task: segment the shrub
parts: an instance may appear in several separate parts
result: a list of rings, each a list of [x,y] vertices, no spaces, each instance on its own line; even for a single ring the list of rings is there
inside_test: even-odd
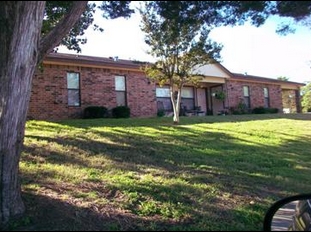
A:
[[[215,96],[215,98],[223,101],[225,100],[226,96],[225,92],[221,91],[216,91]]]
[[[266,109],[264,107],[260,106],[261,107],[257,107],[252,110],[252,113],[255,114],[265,114],[266,113]]]
[[[206,114],[207,115],[213,115],[213,111],[211,109],[207,109]]]
[[[279,110],[276,108],[267,108],[261,107],[257,107],[253,109],[252,112],[254,114],[263,114],[274,113],[278,113]]]
[[[102,118],[107,117],[108,113],[108,109],[106,107],[100,106],[89,106],[84,109],[84,118],[87,119],[98,118]]]
[[[278,113],[279,111],[279,109],[277,108],[266,108],[266,113]]]
[[[159,109],[157,112],[157,116],[159,117],[163,117],[165,115],[165,111],[163,109]]]
[[[112,109],[112,117],[117,118],[129,118],[130,116],[130,108],[126,106],[118,106]]]
[[[246,105],[243,101],[240,101],[236,107],[232,107],[229,109],[231,113],[231,114],[236,115],[248,114],[249,112],[249,110]]]

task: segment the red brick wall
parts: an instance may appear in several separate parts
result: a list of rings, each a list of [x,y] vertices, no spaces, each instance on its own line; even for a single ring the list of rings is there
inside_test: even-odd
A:
[[[282,113],[282,91],[280,86],[279,85],[260,83],[233,81],[228,80],[228,81],[225,87],[227,88],[227,93],[229,97],[227,101],[229,101],[227,103],[228,107],[236,107],[239,103],[241,99],[242,97],[243,99],[243,86],[247,86],[249,87],[250,97],[251,109],[258,107],[264,107],[264,93],[263,89],[264,87],[268,88],[269,92],[270,106],[272,108],[278,108],[280,113],[281,111]]]
[[[32,93],[29,106],[28,119],[49,120],[58,120],[72,118],[81,118],[85,107],[93,105],[104,106],[110,109],[116,106],[115,75],[123,75],[126,77],[127,99],[127,104],[131,111],[131,117],[145,117],[156,116],[157,111],[156,104],[155,85],[149,82],[143,73],[130,71],[116,70],[111,70],[99,68],[89,68],[69,66],[49,65],[45,65],[43,71],[37,71],[33,79]],[[80,74],[81,106],[78,107],[68,106],[67,102],[67,72],[77,72]]]

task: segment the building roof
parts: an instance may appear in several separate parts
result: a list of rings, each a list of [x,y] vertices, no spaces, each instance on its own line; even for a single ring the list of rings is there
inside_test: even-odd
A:
[[[105,68],[113,68],[131,70],[135,70],[139,71],[142,65],[147,64],[147,62],[143,62],[139,61],[131,60],[118,59],[118,57],[112,57],[106,58],[102,57],[88,56],[75,54],[53,53],[49,53],[44,59],[43,63],[48,64],[62,64],[76,66],[76,65],[88,67]]]
[[[88,56],[76,54],[54,53],[50,53],[44,58],[43,63],[46,64],[59,64],[73,66],[78,66],[100,68],[110,68],[123,70],[140,71],[142,66],[149,63],[148,62],[133,60],[118,59],[118,57],[108,57],[110,58],[92,56]],[[273,83],[279,85],[283,88],[296,89],[305,85],[306,84],[296,82],[286,81],[275,79],[250,75],[236,73],[232,73],[219,63],[215,64],[218,68],[224,72],[229,75],[231,80],[246,81],[260,83]]]
[[[275,79],[264,77],[257,76],[244,74],[236,73],[230,73],[232,74],[231,79],[235,80],[244,81],[254,82],[259,83],[257,82],[264,83],[275,83],[273,84],[281,85],[282,88],[287,89],[292,89],[293,87],[297,87],[293,89],[296,89],[305,85],[306,84],[296,82],[280,80],[279,79]]]

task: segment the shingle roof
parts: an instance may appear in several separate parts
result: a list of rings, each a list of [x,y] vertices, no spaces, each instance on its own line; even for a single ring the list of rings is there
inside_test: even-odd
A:
[[[303,86],[306,84],[296,82],[280,80],[279,79],[275,79],[264,77],[257,76],[244,74],[236,73],[230,73],[232,74],[232,78],[241,80],[246,81],[244,80],[265,82],[280,84],[293,84],[301,86]]]
[[[117,57],[111,57],[107,58],[101,57],[89,56],[74,54],[54,53],[50,53],[44,58],[44,62],[47,63],[63,63],[75,65],[79,64],[80,65],[96,66],[101,67],[103,66],[112,67],[118,68],[139,70],[140,68],[143,64],[147,64],[147,62],[146,62],[131,60],[118,59]]]
[[[142,65],[150,63],[149,62],[133,60],[118,59],[117,57],[108,57],[110,58],[92,56],[88,56],[76,54],[54,53],[49,53],[44,59],[44,63],[57,64],[78,65],[88,66],[95,67],[112,67],[117,69],[132,70],[136,70],[140,72]],[[220,63],[218,67],[222,69],[230,75],[232,79],[235,79],[243,81],[266,82],[278,84],[289,84],[303,86],[306,84],[296,82],[286,81],[275,79],[251,75],[247,75],[238,73],[233,73],[228,70],[223,66]]]

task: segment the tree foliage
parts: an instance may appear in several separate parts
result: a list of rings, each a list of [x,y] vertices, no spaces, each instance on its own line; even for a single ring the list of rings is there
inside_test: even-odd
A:
[[[300,23],[306,26],[310,26],[311,1],[185,1],[181,1],[184,5],[195,6],[190,13],[189,8],[184,10],[183,14],[193,18],[203,20],[206,25],[212,26],[220,26],[242,24],[247,20],[256,26],[263,25],[267,18],[273,15],[282,17],[287,20],[279,25],[277,32],[281,34],[285,34],[290,32],[294,32],[294,28],[295,24]],[[92,25],[94,30],[104,31],[102,27],[94,23],[94,14],[96,10],[101,10],[103,17],[107,19],[114,19],[118,17],[123,17],[127,18],[135,11],[129,7],[130,1],[103,1],[95,3],[93,2],[88,4],[86,10],[81,16],[79,21],[61,41],[60,44],[65,46],[69,49],[81,52],[81,45],[87,43],[87,39],[84,34],[85,30]],[[42,30],[43,35],[50,31],[68,11],[72,5],[72,1],[47,1],[46,5]],[[158,5],[162,12],[166,17],[170,17],[170,8],[168,8],[167,1],[158,1]],[[173,8],[174,3],[170,4]]]
[[[69,31],[69,33],[62,38],[59,44],[64,46],[71,50],[77,51],[78,53],[81,52],[81,45],[87,43],[87,38],[84,36],[85,30],[92,26],[94,30],[97,30],[102,32],[105,30],[100,26],[94,23],[94,14],[96,10],[100,10],[104,18],[109,19],[114,19],[119,17],[123,17],[128,18],[135,11],[129,8],[130,1],[104,1],[96,4],[94,3],[88,3],[86,9],[81,15],[80,19],[76,23],[74,27]],[[43,36],[49,33],[60,21],[69,10],[72,6],[73,2],[71,1],[47,1],[46,4],[42,29],[42,34]],[[58,49],[53,48],[54,52]]]
[[[156,80],[161,85],[167,84],[170,88],[170,93],[174,114],[173,123],[179,123],[179,117],[181,94],[181,90],[185,84],[196,84],[201,76],[195,72],[196,68],[214,62],[220,61],[220,53],[222,46],[214,42],[209,39],[209,33],[214,27],[228,25],[243,24],[246,20],[250,20],[252,24],[259,26],[264,23],[270,12],[266,10],[270,4],[269,2],[217,1],[151,1],[146,3],[140,9],[140,13],[142,17],[142,23],[141,28],[145,35],[145,42],[150,48],[149,54],[158,60],[152,66],[148,66],[145,70],[149,78]]]
[[[226,5],[225,15],[231,18],[235,19],[238,17],[238,22],[243,23],[246,21],[252,22],[251,23],[256,26],[262,26],[268,18],[272,16],[277,16],[281,18],[282,22],[277,26],[276,32],[281,35],[286,35],[286,34],[295,32],[295,26],[299,24],[310,27],[311,1],[235,1],[224,1],[220,4]],[[229,21],[230,24],[233,23]]]
[[[197,5],[206,24],[216,26],[241,25],[248,22],[257,27],[263,25],[270,16],[279,16],[282,20],[276,29],[277,34],[285,35],[295,31],[295,25],[300,24],[306,26],[310,26],[311,5],[311,1],[201,1],[190,1],[187,3]]]
[[[174,114],[173,120],[175,124],[179,122],[179,117],[181,94],[181,90],[186,83],[196,84],[201,74],[193,72],[200,66],[214,62],[221,57],[219,53],[222,47],[208,38],[210,30],[205,25],[200,11],[195,4],[191,4],[181,1],[160,1],[158,2],[147,2],[140,10],[142,17],[141,30],[146,33],[145,41],[150,47],[149,53],[158,60],[154,64],[145,68],[145,72],[149,78],[155,80],[161,85],[168,84],[170,88],[170,93]]]
[[[308,82],[305,86],[301,88],[302,94],[302,104],[303,112],[311,112],[311,82]]]
[[[290,78],[283,76],[277,77],[278,80],[284,81],[288,81],[289,79]]]

